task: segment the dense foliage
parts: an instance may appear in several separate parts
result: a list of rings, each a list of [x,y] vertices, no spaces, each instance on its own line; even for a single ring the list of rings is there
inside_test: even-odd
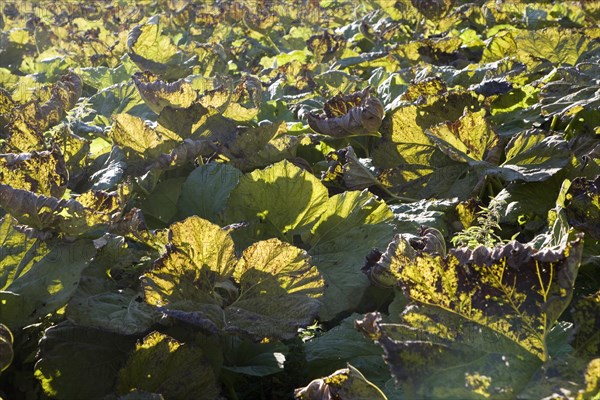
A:
[[[600,1],[314,0],[288,2],[159,0],[138,2],[7,2],[0,4],[0,393],[2,399],[411,399],[415,398],[480,399],[600,399],[600,14]]]

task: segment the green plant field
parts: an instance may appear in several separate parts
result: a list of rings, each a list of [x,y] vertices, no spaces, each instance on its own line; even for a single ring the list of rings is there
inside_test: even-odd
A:
[[[600,399],[600,1],[370,0],[216,1],[159,0],[78,2],[0,2],[0,400],[303,399],[379,400],[430,399]]]

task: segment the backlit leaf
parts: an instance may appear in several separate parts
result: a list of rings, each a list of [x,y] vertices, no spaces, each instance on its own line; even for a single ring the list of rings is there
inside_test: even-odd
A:
[[[309,263],[309,257],[304,251],[276,239],[258,242],[245,250],[239,260],[235,258],[232,241],[228,233],[217,226],[196,216],[171,226],[171,239],[168,252],[156,261],[153,270],[144,275],[142,281],[147,302],[160,308],[167,315],[192,323],[212,332],[224,331],[249,336],[254,339],[275,337],[288,338],[295,336],[298,327],[310,324],[317,312],[320,304],[317,298],[321,296],[324,284],[316,268]]]
[[[327,200],[327,190],[316,177],[292,164],[288,161],[284,160],[262,170],[256,170],[241,177],[239,185],[232,191],[226,210],[226,220],[231,223],[243,221],[250,223],[250,227],[253,231],[252,235],[257,238],[284,237],[290,234],[306,232],[323,211],[322,206]]]

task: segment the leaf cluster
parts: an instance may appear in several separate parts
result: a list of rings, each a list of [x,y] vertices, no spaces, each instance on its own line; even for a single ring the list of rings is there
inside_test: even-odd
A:
[[[596,398],[599,391],[600,113],[599,2],[415,0],[197,2],[148,0],[136,2],[71,3],[8,2],[0,10],[0,397],[38,399],[215,399],[294,398],[303,399],[510,398]]]

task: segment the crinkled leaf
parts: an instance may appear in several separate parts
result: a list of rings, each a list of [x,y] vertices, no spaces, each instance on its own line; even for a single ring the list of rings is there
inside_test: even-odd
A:
[[[577,350],[592,355],[597,355],[600,351],[600,291],[594,294],[583,297],[574,302],[572,313],[578,330],[575,339],[574,345]]]
[[[381,261],[370,269],[369,273],[374,277],[382,276],[383,280],[389,282],[395,279],[397,283],[411,300],[454,313],[476,324],[484,326],[513,341],[530,353],[545,361],[549,357],[546,340],[549,331],[571,300],[573,285],[581,261],[582,247],[581,237],[560,248],[536,250],[529,246],[514,242],[491,249],[482,246],[472,250],[465,248],[454,249],[445,257],[435,256],[413,249],[406,238],[398,236],[389,246]]]
[[[309,234],[305,235],[304,241],[309,247],[309,251],[320,271],[324,276],[328,286],[323,299],[323,306],[320,315],[323,320],[331,319],[341,312],[353,310],[358,304],[369,282],[359,271],[371,249],[384,247],[393,235],[392,219],[393,215],[385,203],[377,199],[365,189],[363,192],[354,191],[332,196],[323,207],[323,212]]]
[[[379,186],[380,183],[376,177],[376,173],[375,169],[372,165],[371,159],[365,158],[359,159],[356,155],[354,150],[350,145],[334,152],[330,152],[326,157],[328,161],[328,168],[322,179],[325,181],[334,181],[341,180],[346,187],[351,190],[360,190],[368,188],[372,186]]]
[[[113,214],[121,208],[121,197],[119,193],[112,192],[94,191],[85,192],[75,200],[67,200],[35,194],[26,190],[14,189],[7,185],[0,184],[0,206],[20,222],[40,231],[51,230],[74,236],[80,235],[100,226],[109,224],[114,218]]]
[[[15,154],[12,153],[0,155],[0,180],[4,184],[9,185],[16,189],[21,189],[48,196],[61,197],[65,192],[68,177],[68,173],[63,156],[56,150],[49,152],[49,151]]]
[[[157,171],[175,168],[194,161],[198,157],[202,157],[209,156],[215,152],[216,148],[212,142],[204,138],[198,140],[186,139],[174,147],[172,151],[159,155],[155,161],[148,167],[148,171]]]
[[[596,131],[600,118],[599,108],[600,104],[600,82],[598,78],[598,63],[590,60],[586,60],[573,67],[560,67],[554,71],[553,80],[542,87],[539,96],[539,103],[533,107],[547,117],[555,118],[560,117],[560,122],[557,126],[560,130],[564,125],[564,130],[568,133],[592,132]]]
[[[600,240],[600,191],[599,187],[600,181],[600,176],[594,180],[588,180],[584,178],[576,178],[571,182],[566,195],[565,202],[565,210],[569,225],[581,230],[587,234],[591,239]]]
[[[346,39],[341,35],[331,34],[327,29],[320,34],[311,36],[307,41],[307,48],[314,54],[316,59],[320,62],[327,62],[336,56],[341,55],[346,45]]]
[[[64,161],[69,172],[69,179],[70,183],[77,182],[82,178],[88,165],[88,157],[91,152],[91,142],[85,138],[81,137],[74,133],[69,131],[66,126],[65,126],[60,135],[54,137],[56,147],[60,149],[64,158]]]
[[[565,64],[574,65],[579,61],[581,56],[594,45],[586,36],[578,32],[554,28],[547,28],[542,30],[500,31],[488,44],[483,53],[482,62],[488,62],[495,61],[508,56],[516,56],[518,60],[530,66],[534,66],[538,59],[544,59],[556,64]]]
[[[427,226],[437,229],[447,236],[451,230],[451,225],[454,219],[452,215],[457,203],[457,199],[449,199],[445,200],[421,200],[417,202],[391,205],[390,208],[394,215],[394,224],[396,232],[405,233],[416,233],[421,226]]]
[[[310,325],[315,317],[320,305],[318,298],[321,297],[325,286],[317,268],[311,265],[309,256],[302,250],[276,239],[258,242],[245,250],[235,269],[234,276],[240,287],[239,297],[225,309],[225,316],[228,326],[228,331],[252,334],[255,338],[274,337],[289,339],[296,335],[298,327]]]
[[[122,394],[135,390],[158,393],[170,399],[188,399],[192,398],[212,400],[218,397],[220,390],[215,373],[205,357],[201,348],[188,344],[182,343],[164,334],[155,331],[146,336],[141,343],[137,343],[135,351],[131,354],[124,367],[120,370],[117,387],[117,391]]]
[[[225,208],[231,192],[237,185],[242,174],[239,170],[227,164],[209,163],[211,164],[201,165],[189,174],[182,187],[180,196],[177,205],[180,217],[184,218],[195,215],[213,222],[217,222],[218,216]]]
[[[367,135],[377,132],[380,126],[384,116],[384,109],[382,103],[376,98],[371,96],[368,87],[362,91],[347,95],[339,95],[327,101],[324,106],[325,115],[308,114],[308,121],[311,128],[317,132],[326,135],[336,137],[343,137],[355,135]]]
[[[141,70],[147,70],[166,79],[176,79],[184,77],[190,74],[193,64],[197,60],[197,56],[190,57],[178,49],[178,48],[172,41],[171,37],[162,34],[163,26],[160,15],[152,16],[145,24],[135,26],[128,34],[127,45],[129,52],[129,56],[134,63],[139,66]]]
[[[241,177],[239,185],[232,191],[226,210],[226,220],[230,223],[245,221],[249,223],[252,230],[251,235],[256,238],[280,237],[296,233],[306,232],[323,211],[322,206],[328,199],[327,190],[319,180],[309,173],[284,160],[262,170],[254,171]]]
[[[260,111],[262,95],[262,83],[257,77],[245,74],[234,89],[230,101],[227,105],[227,107],[223,112],[223,116],[235,121],[246,122],[255,118]]]
[[[102,158],[103,162],[96,168],[94,173],[89,176],[89,180],[92,190],[107,190],[114,189],[121,180],[124,172],[127,166],[126,162],[124,161],[125,155],[121,149],[117,146],[113,146],[110,152],[106,156]],[[96,159],[96,163],[101,160]]]
[[[341,369],[326,377],[314,380],[305,387],[296,389],[294,395],[294,399],[305,400],[323,399],[326,400],[340,399],[373,400],[383,400],[387,399],[380,389],[364,377],[360,371],[348,363],[348,368]]]
[[[131,338],[100,330],[77,326],[67,323],[62,323],[46,330],[40,342],[40,348],[35,366],[35,375],[47,395],[57,399],[94,398],[100,398],[113,392],[117,377],[119,368],[126,358],[128,352],[133,343]]]
[[[0,373],[9,367],[12,362],[14,356],[13,343],[13,335],[6,325],[0,323]]]
[[[233,243],[228,233],[207,221],[195,216],[171,226],[171,242],[167,253],[156,261],[154,269],[144,275],[142,280],[146,299],[150,304],[160,306],[166,314],[200,326],[210,331],[224,330],[258,339],[266,337],[290,338],[295,336],[298,327],[310,324],[318,310],[319,302],[316,298],[322,294],[324,284],[316,268],[310,265],[308,256],[304,251],[275,239],[256,243],[244,251],[240,260],[236,261],[233,250]]]
[[[25,239],[25,235],[15,231],[14,223],[9,218],[5,217],[2,223],[2,231],[7,240],[5,246],[11,256],[5,258],[1,266],[2,288],[0,295],[0,301],[3,305],[0,309],[0,319],[13,328],[21,327],[33,322],[49,313],[53,313],[67,303],[76,288],[83,270],[88,266],[95,251],[90,242],[80,241],[69,244],[62,244],[46,245],[36,240]]]
[[[267,165],[291,158],[295,157],[295,150],[298,145],[298,139],[294,136],[285,135],[285,127],[284,123],[278,124],[267,123],[256,127],[241,130],[233,141],[225,141],[221,147],[221,153],[228,158],[231,164],[235,167],[243,171],[250,171],[258,167],[263,167]]]
[[[499,142],[498,138],[485,118],[485,110],[474,112],[467,111],[456,121],[443,123],[429,128],[426,132],[428,138],[434,142],[442,152],[455,161],[465,162],[470,164],[478,161],[487,160],[491,157],[493,152],[498,152],[499,148]]]
[[[36,101],[31,101],[14,108],[10,116],[10,121],[6,129],[10,136],[7,141],[6,145],[11,151],[24,152],[39,150],[44,148],[44,142],[43,133],[48,129],[59,122],[65,115],[68,110],[74,107],[82,93],[82,81],[77,75],[70,73],[65,75],[52,87],[50,98],[42,104]]]
[[[181,138],[176,134],[170,131],[162,129],[154,129],[144,122],[141,118],[128,114],[117,114],[113,116],[114,122],[108,134],[115,144],[126,150],[128,156],[134,159],[147,158],[152,159],[156,158],[163,153],[169,152]]]
[[[486,327],[480,326],[453,314],[427,307],[413,307],[406,308],[398,324],[383,323],[379,313],[367,314],[362,320],[356,321],[356,326],[369,338],[378,342],[383,348],[384,358],[400,388],[411,393],[418,398],[478,398],[482,397],[513,398],[515,388],[523,387],[527,383],[530,371],[538,367],[540,362],[537,358],[520,352],[517,346]]]
[[[132,78],[142,98],[153,111],[158,114],[167,106],[175,108],[187,108],[196,100],[197,94],[190,83],[183,79],[170,83],[160,79],[155,75],[148,72],[136,72]]]

